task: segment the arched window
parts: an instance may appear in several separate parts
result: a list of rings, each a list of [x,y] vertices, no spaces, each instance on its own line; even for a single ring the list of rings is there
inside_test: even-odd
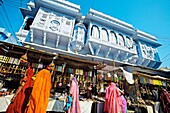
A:
[[[26,24],[24,28],[24,30],[30,30],[30,24],[31,26],[34,19],[32,18],[28,18],[26,22]]]
[[[114,31],[110,31],[110,35],[109,39],[111,43],[117,44],[117,39],[116,35]]]
[[[118,35],[118,45],[125,46],[125,43],[123,35],[119,34]]]
[[[100,32],[98,26],[94,25],[93,25],[91,29],[91,36],[94,38],[99,38],[97,39],[101,38],[98,36],[100,36]]]
[[[133,40],[130,40],[132,39],[127,36],[126,37],[126,44],[127,48],[132,48],[133,44]]]
[[[102,27],[101,31],[100,35],[101,34],[100,38],[105,41],[109,41],[108,37],[108,33],[106,29],[104,27],[103,29]]]

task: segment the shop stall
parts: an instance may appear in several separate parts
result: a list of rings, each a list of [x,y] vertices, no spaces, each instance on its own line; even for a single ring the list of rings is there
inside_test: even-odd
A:
[[[27,47],[21,47],[13,45],[6,43],[3,44],[7,46],[8,50],[7,54],[1,53],[0,58],[0,74],[1,84],[0,97],[2,104],[0,108],[0,112],[5,112],[5,111],[10,103],[10,101],[15,93],[17,88],[20,86],[20,81],[24,78],[27,67],[27,62],[31,62],[34,71],[34,75],[39,72],[42,68],[44,68],[47,63],[52,62],[55,64],[54,70],[52,72],[51,70],[52,79],[52,83],[51,93],[48,104],[47,111],[64,112],[63,108],[65,105],[65,100],[67,96],[67,92],[69,91],[70,83],[71,78],[74,77],[77,79],[79,85],[80,93],[80,103],[82,111],[91,113],[91,110],[93,101],[87,99],[89,98],[88,89],[91,83],[97,84],[96,83],[96,69],[94,69],[94,66],[96,66],[100,63],[96,62],[79,59],[72,57],[69,56],[50,53],[40,50],[34,50],[33,48]]]
[[[77,80],[79,88],[79,95],[80,105],[82,113],[103,113],[105,109],[104,108],[106,101],[106,95],[108,86],[112,83],[116,84],[116,87],[124,92],[124,96],[126,99],[128,112],[132,113],[136,111],[139,112],[158,113],[160,103],[159,96],[157,92],[162,87],[166,87],[167,78],[156,75],[150,75],[145,73],[139,72],[132,66],[122,65],[117,66],[113,60],[113,64],[108,64],[96,62],[92,60],[86,60],[73,57],[61,54],[51,53],[46,52],[41,50],[34,50],[34,48],[30,48],[29,46],[23,47],[18,46],[6,43],[2,46],[1,44],[0,59],[0,112],[5,112],[12,98],[20,84],[20,81],[26,76],[25,73],[28,67],[27,63],[31,62],[35,75],[43,68],[44,68],[46,64],[51,62],[55,64],[54,68],[51,72],[51,76],[52,80],[51,85],[52,86],[48,103],[47,112],[65,112],[63,108],[66,104],[66,100],[70,87],[70,82],[73,77]],[[6,50],[4,54],[4,46]]]
[[[161,89],[162,87],[166,87],[166,82],[168,78],[163,77],[154,75],[155,76],[144,73],[138,72],[133,72],[134,77],[135,81],[134,85],[130,86],[126,85],[127,97],[128,108],[138,112],[156,113],[159,113],[161,109],[160,106],[161,101],[160,100],[160,95]]]

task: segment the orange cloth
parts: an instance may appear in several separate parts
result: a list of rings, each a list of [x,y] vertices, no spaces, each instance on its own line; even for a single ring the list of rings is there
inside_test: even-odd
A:
[[[50,95],[51,83],[51,77],[50,72],[46,69],[45,69],[41,70],[41,71],[37,73],[36,77],[32,91],[30,99],[28,106],[28,107],[25,112],[26,113],[46,113],[46,109],[48,105],[48,100]]]

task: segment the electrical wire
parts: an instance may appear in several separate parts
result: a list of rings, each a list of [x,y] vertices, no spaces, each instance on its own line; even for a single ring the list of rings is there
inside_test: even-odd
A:
[[[15,34],[15,33],[12,27],[11,22],[7,14],[7,12],[3,4],[2,7],[2,8],[6,16],[8,21],[13,34],[14,36]]]
[[[3,3],[5,4],[18,9],[19,5],[18,7],[9,3],[5,2]]]
[[[15,5],[20,5],[22,3],[20,2],[13,1],[7,0],[9,1],[5,1],[3,2],[9,3]],[[27,4],[23,4],[21,5],[25,5]]]
[[[163,61],[162,62],[162,63],[165,62],[169,61],[170,59],[169,57],[168,59],[167,59]]]
[[[92,0],[92,2],[90,8],[92,8],[94,3],[94,0]]]
[[[5,21],[4,17],[0,11],[0,14],[2,18],[2,20],[3,20],[5,24],[7,29],[9,29],[7,23]]]
[[[4,2],[4,3],[16,8],[22,7],[19,5],[21,4],[16,4],[8,2]]]
[[[1,21],[0,20],[0,24],[1,24],[3,28],[5,28]]]
[[[20,15],[20,17],[21,21],[22,22],[22,15]],[[21,33],[22,36],[22,28],[20,34]],[[21,1],[21,7],[22,5],[22,0]],[[21,28],[22,27],[22,23],[21,22]]]
[[[165,46],[162,46],[158,49],[164,49],[169,47],[170,45],[170,44],[168,44],[164,47]]]
[[[170,54],[169,52],[163,59],[162,57],[162,61],[164,61],[164,59],[166,59]]]

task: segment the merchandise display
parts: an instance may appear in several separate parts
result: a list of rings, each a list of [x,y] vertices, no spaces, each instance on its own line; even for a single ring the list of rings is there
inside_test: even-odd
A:
[[[24,47],[21,53],[17,53],[12,55],[6,54],[0,55],[0,97],[2,100],[7,99],[8,101],[4,108],[0,108],[0,112],[6,110],[12,113],[13,105],[17,105],[15,101],[22,98],[28,86],[28,82],[33,81],[31,86],[33,89],[28,95],[21,99],[28,98],[26,104],[22,104],[22,101],[20,101],[21,105],[25,105],[29,104],[29,106],[22,108],[24,109],[16,108],[22,112],[26,110],[28,111],[38,111],[43,109],[42,108],[34,109],[31,109],[35,107],[34,99],[41,100],[42,96],[47,99],[41,103],[45,103],[42,106],[44,111],[67,112],[71,111],[71,113],[101,113],[105,112],[112,113],[122,112],[120,113],[133,112],[137,112],[137,111],[150,113],[155,112],[155,113],[159,112],[159,104],[163,101],[163,94],[161,92],[162,98],[160,98],[161,87],[166,87],[166,83],[167,79],[159,76],[152,76],[134,71],[132,67],[128,66],[120,67],[116,67],[115,64],[110,65],[103,63],[88,61],[81,60],[73,57],[70,57],[58,54],[51,54],[44,51],[35,51]],[[47,85],[43,85],[44,80],[38,79],[41,76],[38,74],[46,68],[48,70],[49,80],[45,82],[49,86],[47,90]],[[28,76],[28,64],[31,63],[32,71],[33,75],[30,79]],[[41,93],[43,87],[44,93]],[[167,110],[167,106],[163,109]],[[42,86],[39,88],[38,90],[38,86]],[[41,92],[40,94],[36,92]]]

